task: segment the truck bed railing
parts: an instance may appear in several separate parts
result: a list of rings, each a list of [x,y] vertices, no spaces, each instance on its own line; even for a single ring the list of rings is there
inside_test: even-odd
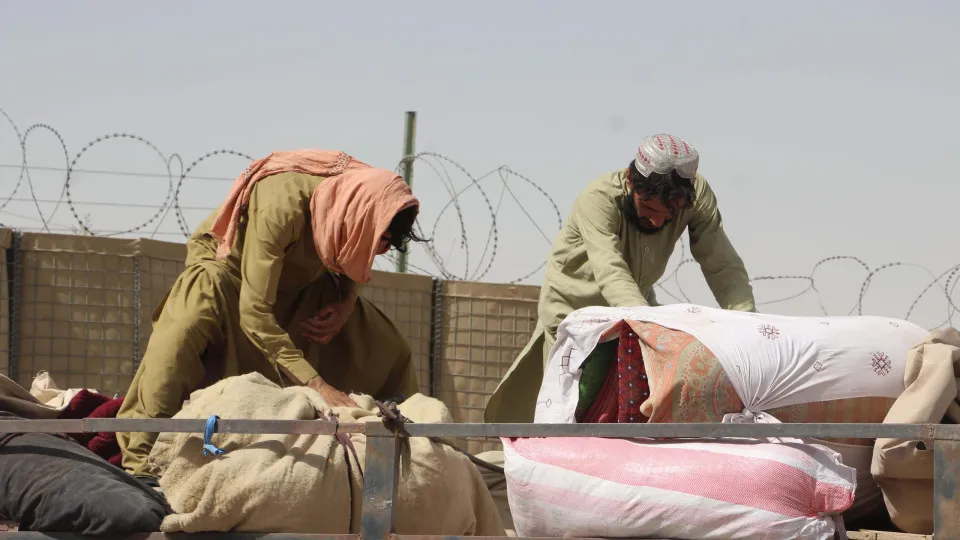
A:
[[[932,442],[934,461],[934,539],[939,540],[960,539],[960,425],[934,424],[728,424],[711,423],[615,424],[432,424],[408,423],[395,428],[379,423],[340,423],[324,420],[254,420],[218,419],[216,431],[221,433],[334,435],[338,433],[363,433],[368,438],[363,479],[361,533],[340,535],[215,533],[179,535],[146,534],[129,537],[150,540],[175,536],[181,536],[194,540],[238,540],[242,539],[289,540],[308,539],[342,540],[389,539],[402,540],[458,540],[472,537],[395,535],[393,524],[393,503],[397,493],[399,455],[405,437],[593,437],[616,438],[751,438],[786,437],[828,439],[833,438],[889,438]],[[4,433],[173,432],[203,433],[207,419],[94,419],[77,420],[0,420],[0,428]],[[0,540],[35,540],[55,538],[78,538],[73,535],[16,531],[0,533]]]

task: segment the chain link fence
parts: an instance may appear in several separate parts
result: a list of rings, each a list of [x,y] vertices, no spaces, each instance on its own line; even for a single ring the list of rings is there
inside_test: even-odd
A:
[[[153,311],[184,267],[185,245],[145,239],[126,239],[34,233],[0,229],[0,370],[27,389],[39,371],[48,371],[62,388],[86,388],[110,395],[126,393],[150,337]],[[421,275],[374,272],[374,277],[361,293],[389,316],[411,346],[421,391],[445,402],[457,422],[482,422],[486,401],[529,338],[535,326],[538,287],[438,280]],[[496,440],[460,440],[467,450],[475,453],[500,447]]]

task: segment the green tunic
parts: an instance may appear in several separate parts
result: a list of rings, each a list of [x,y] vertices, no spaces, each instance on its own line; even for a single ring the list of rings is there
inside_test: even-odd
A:
[[[538,306],[538,323],[533,336],[505,376],[486,407],[485,418],[487,422],[532,422],[544,366],[554,342],[558,326],[571,311],[592,306],[626,307],[657,305],[653,287],[663,275],[677,242],[684,231],[688,231],[691,252],[721,308],[742,311],[756,311],[753,293],[744,264],[724,231],[716,197],[706,180],[699,174],[694,181],[696,196],[692,206],[678,213],[670,223],[654,234],[642,233],[624,218],[621,210],[624,199],[629,195],[626,183],[626,169],[603,175],[591,182],[575,201],[571,214],[555,238],[548,259]]]
[[[284,173],[265,178],[255,185],[231,254],[222,260],[216,260],[216,241],[207,234],[217,212],[202,223],[188,241],[185,268],[154,312],[152,333],[144,355],[117,417],[122,418],[162,418],[174,416],[190,393],[223,378],[258,371],[279,384],[302,384],[318,375],[337,389],[369,394],[380,400],[419,392],[409,345],[385,314],[362,298],[338,335],[326,345],[309,343],[302,335],[298,324],[341,295],[343,288],[322,265],[314,247],[308,200],[322,178],[298,173]],[[133,474],[153,476],[146,461],[157,434],[139,433],[118,433],[124,468]]]

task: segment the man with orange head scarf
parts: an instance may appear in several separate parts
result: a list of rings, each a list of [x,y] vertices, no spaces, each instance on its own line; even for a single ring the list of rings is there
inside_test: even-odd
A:
[[[275,153],[255,162],[237,178],[224,204],[203,222],[188,241],[185,268],[154,312],[152,335],[117,418],[166,418],[175,415],[192,392],[227,377],[258,371],[280,385],[306,385],[319,392],[330,406],[354,405],[346,392],[364,393],[385,400],[419,392],[409,345],[387,317],[372,304],[359,297],[357,287],[369,281],[375,257],[394,247],[401,250],[409,239],[418,240],[412,231],[420,205],[402,179],[391,171],[371,167],[340,151],[301,150]],[[117,433],[125,470],[138,477],[157,478],[146,461],[157,435],[149,433]]]

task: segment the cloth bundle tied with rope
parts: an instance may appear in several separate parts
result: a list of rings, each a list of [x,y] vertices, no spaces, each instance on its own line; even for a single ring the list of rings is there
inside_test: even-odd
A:
[[[211,434],[205,456],[203,435],[198,433],[161,433],[150,455],[149,465],[160,478],[160,484],[175,514],[166,517],[161,528],[164,533],[217,531],[343,534],[359,532],[366,437],[362,434],[341,435],[341,440],[329,435]],[[505,531],[495,503],[477,467],[464,454],[444,444],[412,437],[403,453],[394,515],[397,534],[503,536]],[[175,418],[208,418],[305,420],[337,418],[341,423],[380,422],[378,405],[371,396],[351,394],[358,408],[329,408],[318,393],[304,386],[281,388],[258,373],[228,378],[193,394]],[[395,412],[418,423],[452,422],[448,409],[440,401],[417,393],[399,404]]]

